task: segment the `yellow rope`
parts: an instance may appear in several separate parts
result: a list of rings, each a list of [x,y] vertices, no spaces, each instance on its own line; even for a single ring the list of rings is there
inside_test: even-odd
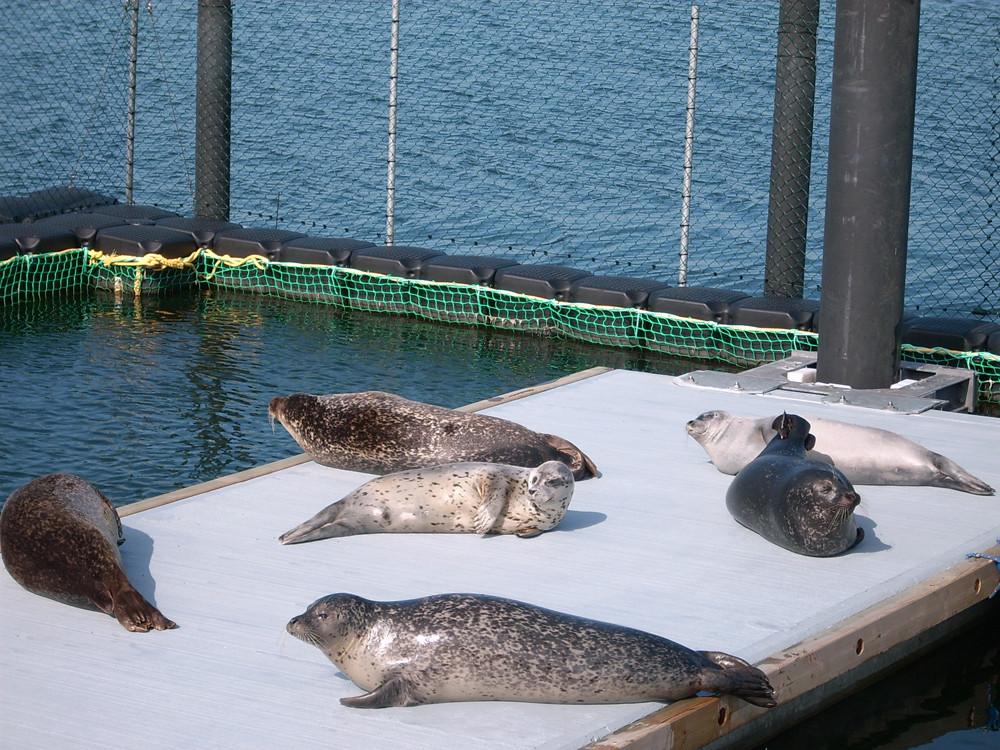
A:
[[[259,270],[263,270],[272,262],[266,256],[255,254],[240,258],[235,258],[228,255],[220,255],[207,248],[200,251],[205,259],[214,262],[210,270],[202,273],[201,278],[204,282],[213,278],[220,267],[225,266],[233,268],[248,264],[252,264]]]
[[[160,270],[168,268],[180,269],[194,266],[195,262],[202,251],[197,250],[185,258],[166,258],[159,254],[151,253],[141,256],[133,256],[110,253],[94,250],[90,250],[90,260],[92,264],[100,263],[106,267],[115,266],[145,267],[155,270]]]

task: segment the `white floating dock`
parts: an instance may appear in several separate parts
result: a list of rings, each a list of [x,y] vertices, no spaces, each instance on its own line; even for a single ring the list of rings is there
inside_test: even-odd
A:
[[[905,416],[822,403],[794,393],[740,394],[695,388],[671,377],[616,370],[601,372],[489,408],[488,412],[573,441],[595,461],[603,476],[578,483],[569,512],[561,526],[536,538],[382,534],[280,546],[276,537],[370,478],[293,459],[197,487],[198,494],[166,504],[142,503],[122,509],[127,541],[121,549],[132,581],[179,628],[144,634],[127,633],[113,618],[32,595],[0,573],[0,743],[10,748],[267,748],[298,746],[389,748],[577,748],[596,742],[602,747],[696,747],[732,733],[794,720],[788,707],[802,704],[814,688],[849,690],[850,675],[967,611],[996,610],[1000,597],[983,604],[1000,577],[993,562],[965,557],[972,552],[1000,552],[1000,499],[926,487],[857,487],[863,499],[857,515],[866,539],[845,555],[822,559],[803,557],[777,547],[732,521],[723,500],[731,478],[717,471],[683,425],[703,411],[718,408],[749,417],[788,412],[834,418],[890,429],[948,456],[988,483],[1000,488],[1000,420],[939,412]],[[338,699],[361,693],[317,649],[285,634],[285,623],[322,595],[342,591],[385,601],[449,592],[493,594],[657,633],[695,649],[726,651],[759,664],[771,677],[780,705],[770,713],[732,698],[701,697],[672,704],[576,706],[481,702],[373,710],[344,708]]]

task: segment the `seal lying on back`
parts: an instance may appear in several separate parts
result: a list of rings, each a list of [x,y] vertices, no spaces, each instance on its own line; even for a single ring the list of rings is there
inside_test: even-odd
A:
[[[501,464],[468,462],[441,465],[398,472],[375,478],[280,537],[279,542],[286,544],[375,532],[474,532],[478,534],[515,534],[520,537],[535,536],[554,527],[563,519],[573,494],[574,480],[569,468],[559,461],[549,461],[534,469]]]
[[[29,591],[76,606],[100,610],[115,617],[129,631],[163,630],[176,626],[135,590],[124,571],[118,547],[123,541],[121,523],[114,506],[96,487],[78,476],[61,473],[38,477],[14,492],[6,502],[0,515],[0,545],[4,564],[14,580]]]
[[[495,417],[469,413],[409,400],[396,395],[377,391],[318,396],[302,393],[272,399],[269,406],[269,416],[281,422],[306,453],[319,463],[337,468],[375,474],[386,474],[413,468],[456,462],[488,462],[534,467],[550,460],[559,460],[570,467],[576,480],[598,475],[594,463],[573,444],[557,436],[534,432],[519,424]]]
[[[753,704],[770,708],[777,704],[765,674],[739,658],[718,652],[695,651],[650,633],[552,611],[516,601],[482,595],[448,594],[397,602],[376,602],[343,593],[321,598],[287,624],[288,633],[319,648],[350,679],[369,693],[340,700],[344,705],[365,709],[457,701],[496,700],[554,703],[617,703],[678,700],[703,691],[733,694]]]
[[[860,500],[852,485],[837,468],[824,462],[807,458],[806,453],[815,443],[808,421],[796,415],[781,415],[773,423],[776,434],[760,454],[737,474],[727,491],[726,500],[727,508],[737,521],[775,544],[803,555],[816,556],[836,555],[858,544],[864,537],[863,529],[856,526],[853,512]]]
[[[953,489],[981,495],[993,495],[994,489],[968,472],[953,461],[893,432],[826,419],[810,417],[811,432],[819,445],[819,450],[808,450],[807,457],[835,465],[854,484],[879,485],[924,485]],[[741,418],[724,411],[715,410],[704,413],[687,423],[687,431],[705,449],[714,465],[723,473],[735,474],[758,455],[776,433],[772,426],[776,417],[756,418]]]

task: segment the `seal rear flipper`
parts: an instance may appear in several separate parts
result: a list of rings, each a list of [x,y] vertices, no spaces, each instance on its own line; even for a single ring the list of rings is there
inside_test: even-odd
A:
[[[957,490],[979,495],[992,495],[996,493],[993,487],[972,475],[952,460],[940,454],[934,454],[933,463],[939,473],[935,477],[933,486]]]
[[[411,683],[404,678],[397,675],[391,677],[374,690],[364,695],[352,697],[342,698],[340,702],[346,706],[357,708],[405,707],[419,705],[423,702],[415,693]]]
[[[572,471],[575,480],[585,479],[591,477],[599,477],[600,473],[593,461],[576,446],[567,440],[558,436],[544,433],[541,435],[551,447],[563,457],[563,461]]]
[[[338,502],[319,512],[315,516],[284,533],[279,538],[279,542],[284,545],[316,540],[326,538],[333,538],[354,535],[357,531],[338,521],[342,506]]]
[[[117,596],[113,596],[113,608],[111,612],[126,629],[133,632],[146,632],[151,629],[164,630],[173,628],[176,624],[162,615],[160,611],[146,600],[141,594],[130,586],[120,591]]]
[[[698,651],[721,670],[706,669],[701,689],[720,694],[732,694],[753,705],[767,708],[771,708],[777,705],[773,689],[764,673],[740,658],[720,652]]]

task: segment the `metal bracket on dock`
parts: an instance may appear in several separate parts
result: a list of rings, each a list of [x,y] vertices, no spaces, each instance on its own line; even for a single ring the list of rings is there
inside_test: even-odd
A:
[[[918,413],[932,409],[961,412],[973,412],[976,401],[976,381],[974,371],[912,362],[901,362],[901,385],[883,389],[855,389],[845,386],[815,382],[816,352],[795,351],[788,357],[737,373],[730,373],[700,370],[681,375],[677,380],[681,384],[754,394],[759,394],[777,390],[814,394],[822,403],[837,403],[905,413]]]

